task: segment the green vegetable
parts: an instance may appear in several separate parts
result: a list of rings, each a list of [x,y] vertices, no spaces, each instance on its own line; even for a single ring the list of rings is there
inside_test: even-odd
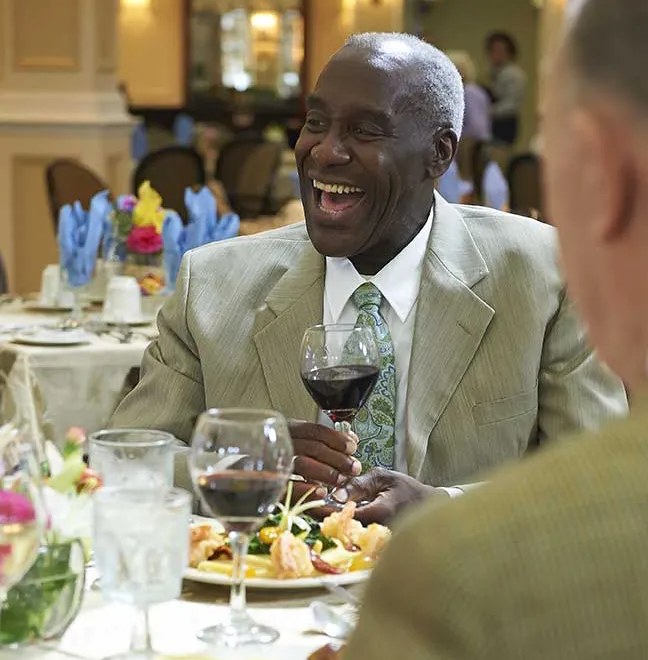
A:
[[[335,547],[335,542],[329,537],[324,536],[321,532],[320,526],[318,522],[309,516],[301,514],[300,518],[308,524],[310,528],[308,535],[304,542],[311,548],[318,540],[322,542],[323,550],[326,550]],[[262,543],[257,533],[249,543],[248,553],[255,555],[266,555],[270,554],[270,545]],[[273,514],[264,521],[260,528],[269,527],[280,527],[285,515],[281,512]],[[290,531],[295,536],[305,531],[294,523]]]

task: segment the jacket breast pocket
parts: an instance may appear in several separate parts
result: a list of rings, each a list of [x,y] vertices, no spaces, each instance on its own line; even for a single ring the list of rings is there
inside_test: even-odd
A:
[[[479,443],[482,449],[489,451],[498,456],[500,460],[522,456],[527,450],[530,443],[534,444],[537,433],[537,389],[504,398],[476,404],[472,410]]]

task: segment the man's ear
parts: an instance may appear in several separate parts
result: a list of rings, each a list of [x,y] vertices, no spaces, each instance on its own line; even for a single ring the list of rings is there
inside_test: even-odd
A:
[[[576,114],[571,128],[583,154],[581,172],[581,178],[596,200],[591,212],[593,216],[590,221],[591,230],[599,241],[605,242],[613,240],[623,234],[633,214],[636,201],[637,189],[634,165],[630,156],[631,147],[626,136],[615,129],[616,124],[604,116],[600,116],[588,110],[583,110]]]
[[[451,128],[443,128],[435,132],[432,139],[432,144],[427,156],[426,172],[429,177],[433,179],[438,179],[447,171],[455,156],[457,149],[458,139],[456,133]]]

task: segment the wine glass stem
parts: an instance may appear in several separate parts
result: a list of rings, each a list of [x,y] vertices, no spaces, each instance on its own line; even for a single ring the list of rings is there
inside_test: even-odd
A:
[[[354,431],[351,423],[347,421],[343,421],[341,422],[335,422],[334,425],[335,430],[347,434]]]
[[[71,319],[74,321],[81,322],[83,318],[82,308],[81,303],[80,297],[80,293],[79,288],[75,287],[72,289],[73,293],[73,308],[71,314]]]
[[[149,618],[149,610],[148,606],[136,607],[136,621],[133,630],[130,649],[130,652],[135,655],[152,656],[153,652],[151,641]]]
[[[249,541],[248,535],[240,532],[231,532],[229,536],[230,545],[232,552],[233,565],[232,570],[232,586],[230,596],[230,615],[232,624],[247,618],[246,608],[245,577],[245,558],[247,554]]]

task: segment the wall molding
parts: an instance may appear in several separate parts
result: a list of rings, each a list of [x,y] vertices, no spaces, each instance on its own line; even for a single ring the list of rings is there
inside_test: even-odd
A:
[[[0,124],[23,125],[65,125],[130,126],[135,122],[126,111],[123,97],[116,91],[112,92],[58,92],[26,90],[22,91],[8,91],[0,90]]]
[[[37,4],[45,0],[15,0],[12,4],[13,17],[12,26],[13,38],[13,69],[18,72],[23,71],[72,72],[81,70],[81,0],[49,0],[49,9],[53,9],[51,18],[53,22],[34,20],[38,13]]]

